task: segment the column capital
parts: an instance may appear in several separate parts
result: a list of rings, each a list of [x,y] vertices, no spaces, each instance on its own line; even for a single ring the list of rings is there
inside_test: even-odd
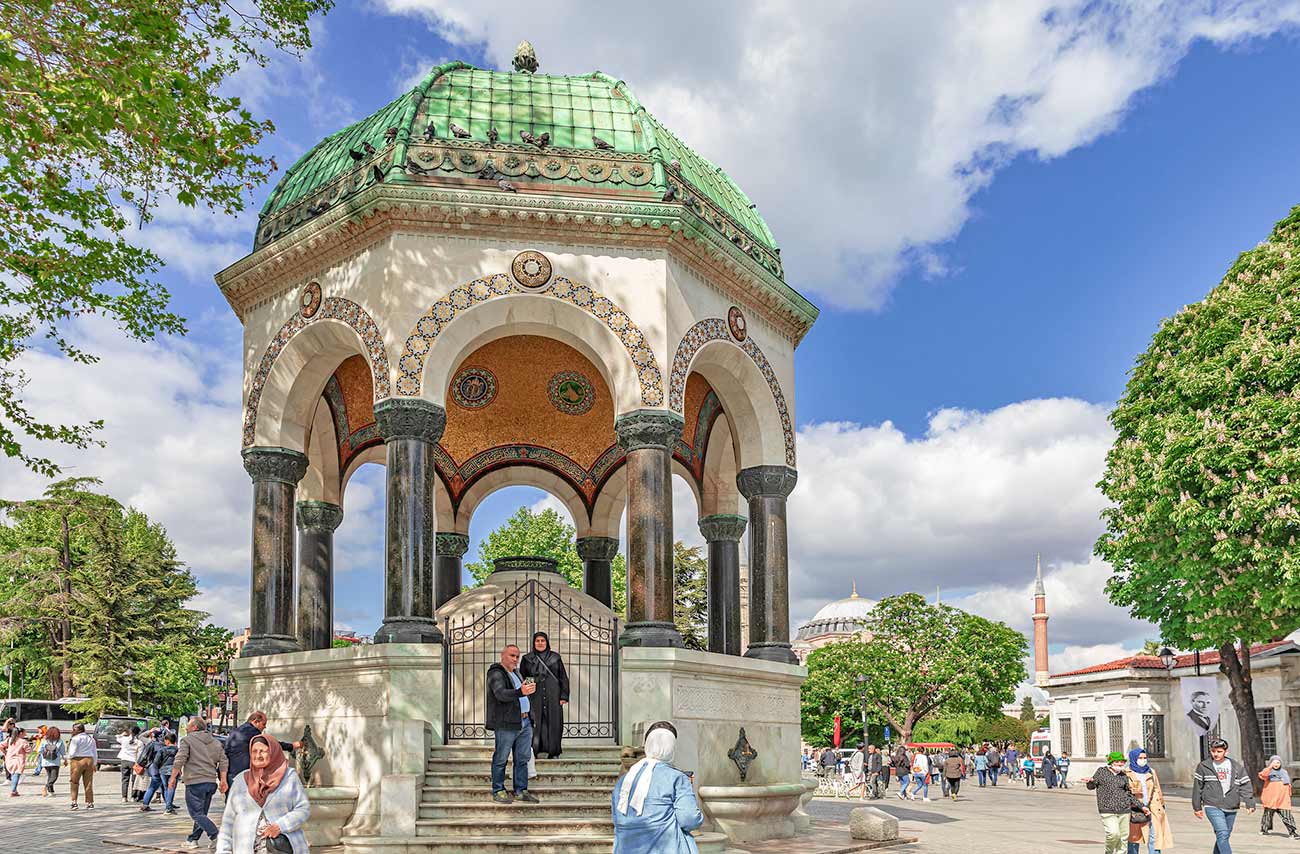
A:
[[[736,480],[739,491],[747,500],[756,496],[788,497],[795,487],[797,480],[797,471],[791,467],[776,465],[763,465],[744,469],[739,472]]]
[[[308,462],[307,457],[301,452],[289,449],[276,447],[251,447],[243,450],[241,455],[245,469],[253,482],[270,481],[296,486],[306,473]]]
[[[418,398],[389,398],[375,403],[374,412],[378,428],[385,441],[404,438],[419,439],[435,443],[441,439],[446,425],[446,413],[443,407]]]
[[[583,560],[613,560],[617,554],[620,541],[616,538],[597,536],[589,536],[576,539],[575,546],[578,556]]]
[[[467,534],[451,532],[435,532],[435,554],[439,556],[461,558],[469,550],[469,538]]]
[[[682,416],[667,410],[640,409],[616,417],[615,430],[619,444],[626,452],[646,448],[671,449],[674,440],[680,436],[684,426],[684,420]]]
[[[698,523],[700,531],[706,542],[725,541],[734,541],[738,542],[743,535],[748,523],[747,517],[733,514],[716,514],[701,518]]]
[[[297,527],[301,530],[312,531],[322,533],[331,533],[340,525],[343,518],[343,511],[340,506],[329,502],[312,500],[303,500],[296,503],[296,515]]]

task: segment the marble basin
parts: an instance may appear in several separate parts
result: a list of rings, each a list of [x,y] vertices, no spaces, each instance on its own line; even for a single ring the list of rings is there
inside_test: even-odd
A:
[[[311,808],[311,813],[304,830],[309,846],[313,848],[340,845],[343,827],[351,817],[355,809],[359,791],[355,788],[335,787],[307,787],[306,792]]]
[[[800,782],[789,784],[723,786],[701,786],[697,791],[703,810],[721,832],[735,843],[757,842],[769,839],[788,838],[795,836],[798,830],[794,815],[806,791],[804,784]]]
[[[791,817],[795,825],[796,832],[803,833],[809,830],[813,822],[811,815],[807,811],[807,807],[813,798],[818,786],[818,780],[811,778],[806,778],[801,781],[804,791],[800,797],[799,804]]]

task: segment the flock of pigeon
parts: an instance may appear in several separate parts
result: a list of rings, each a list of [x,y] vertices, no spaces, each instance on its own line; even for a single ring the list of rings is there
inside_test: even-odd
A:
[[[498,188],[507,192],[517,192],[517,187],[490,164],[478,173],[479,178],[497,181]],[[543,151],[550,143],[550,133],[544,132],[539,135],[524,130],[519,132],[521,141],[534,146]],[[363,141],[361,149],[348,148],[348,152],[354,162],[358,163],[376,154],[376,148],[367,141]],[[404,169],[419,175],[430,175],[434,170],[421,166],[408,156]],[[468,139],[472,137],[471,132],[450,121],[449,130],[455,139]],[[595,149],[606,151],[614,151],[614,145],[593,133],[592,140]],[[678,188],[671,183],[663,197],[664,202],[678,201]],[[435,125],[429,122],[422,136],[427,143],[437,139]],[[396,127],[389,127],[383,135],[388,146],[394,143],[399,131]],[[499,142],[500,134],[492,125],[487,132],[488,140],[494,144]],[[373,168],[377,182],[383,180],[383,170],[377,164]],[[672,171],[680,171],[680,163],[675,159],[669,164]],[[688,204],[694,200],[689,197],[685,200]]]

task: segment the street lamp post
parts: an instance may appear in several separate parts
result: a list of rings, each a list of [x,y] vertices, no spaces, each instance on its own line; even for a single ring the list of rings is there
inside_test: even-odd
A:
[[[135,672],[129,665],[122,674],[126,684],[128,695],[128,717],[133,716],[132,680]]]
[[[859,686],[860,694],[861,717],[862,721],[863,735],[862,743],[866,744],[869,740],[868,726],[867,705],[865,686],[867,678],[864,674],[859,674],[855,679]]]

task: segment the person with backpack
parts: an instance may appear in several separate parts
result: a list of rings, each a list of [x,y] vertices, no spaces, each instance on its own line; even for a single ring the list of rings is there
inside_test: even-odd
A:
[[[942,772],[946,785],[946,790],[951,800],[956,801],[962,777],[964,773],[964,762],[959,751],[955,747],[942,764]]]
[[[1001,768],[1002,760],[1002,756],[995,746],[989,749],[986,754],[986,758],[990,782],[993,787],[997,786]]]
[[[163,737],[162,745],[156,750],[151,758],[150,783],[146,791],[140,810],[144,812],[152,811],[150,803],[154,794],[162,790],[166,815],[174,815],[177,811],[174,802],[176,787],[167,783],[172,772],[177,751],[177,738],[174,732],[167,732]]]
[[[62,742],[60,730],[54,726],[48,726],[45,731],[37,758],[37,773],[45,772],[46,780],[42,793],[42,797],[49,797],[55,794],[55,786],[62,766],[67,766],[66,747]]]
[[[1199,764],[1193,774],[1192,807],[1197,819],[1207,819],[1213,828],[1216,839],[1216,850],[1224,854],[1231,854],[1230,838],[1239,808],[1244,804],[1250,813],[1255,812],[1255,801],[1251,781],[1243,766],[1236,760],[1227,756],[1228,743],[1220,738],[1214,738],[1209,746],[1210,757]]]

